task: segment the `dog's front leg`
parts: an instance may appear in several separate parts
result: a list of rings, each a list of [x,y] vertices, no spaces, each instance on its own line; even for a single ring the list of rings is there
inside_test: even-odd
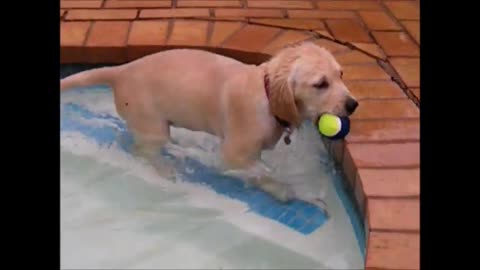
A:
[[[267,166],[260,161],[260,147],[258,147],[254,144],[249,144],[241,148],[239,144],[224,144],[222,148],[224,173],[241,179],[247,183],[247,185],[252,185],[270,194],[279,201],[286,202],[294,199],[295,195],[291,186],[280,182],[273,178],[271,171]]]

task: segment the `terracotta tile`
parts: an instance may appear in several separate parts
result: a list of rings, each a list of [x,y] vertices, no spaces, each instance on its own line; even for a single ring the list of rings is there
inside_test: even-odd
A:
[[[330,141],[329,143],[330,145],[329,150],[335,162],[335,163],[340,164],[342,163],[344,156],[344,150],[345,144],[344,140],[336,140],[334,141]]]
[[[363,120],[352,121],[350,132],[346,138],[348,142],[356,143],[361,142],[367,142],[374,143],[372,142],[405,141],[418,141],[420,138],[420,132],[419,119],[403,119],[399,120],[377,120],[361,121]]]
[[[129,22],[120,21],[112,22],[94,22],[85,46],[91,46],[95,47],[99,46],[114,47],[124,47],[127,40],[127,36],[129,28]]]
[[[294,8],[303,9],[309,9],[313,8],[313,5],[311,1],[295,0],[296,1],[284,0],[256,0],[254,1],[248,1],[248,7],[251,8],[277,8],[296,9]]]
[[[172,1],[170,0],[124,0],[120,1],[114,0],[107,0],[105,3],[105,8],[164,8],[171,7],[172,5]]]
[[[253,23],[266,25],[273,26],[289,28],[298,29],[312,30],[319,29],[325,29],[325,25],[324,25],[323,21],[315,19],[251,19],[250,22]]]
[[[391,58],[390,62],[405,83],[409,87],[420,87],[420,58]]]
[[[367,197],[405,197],[420,196],[420,169],[358,169],[357,181],[361,182],[364,192]]]
[[[91,25],[91,22],[60,22],[60,45],[61,43],[60,57],[61,63],[78,63],[82,61],[84,57],[83,49],[82,45],[83,45],[86,39],[88,31]]]
[[[380,46],[384,49],[385,53],[389,56],[419,56],[420,52],[419,48],[410,38],[406,33],[402,32],[373,32],[373,36],[377,41]]]
[[[346,81],[345,83],[351,92],[356,98],[360,100],[365,99],[402,98],[407,98],[406,94],[403,91],[397,84],[392,81],[388,80],[389,81]]]
[[[68,12],[65,18],[67,20],[131,20],[136,18],[137,14],[137,10],[133,9],[73,9]]]
[[[366,215],[366,210],[367,204],[366,206],[367,198],[364,191],[363,185],[361,181],[358,181],[358,177],[354,182],[355,185],[353,190],[356,203],[360,211],[360,215],[363,217],[367,216]]]
[[[397,99],[395,100],[363,100],[359,102],[360,104],[355,112],[351,117],[351,119],[392,119],[415,118],[419,118],[419,109],[413,102],[408,99]]]
[[[132,24],[127,45],[164,45],[166,41],[166,37],[168,28],[168,21],[134,21]]]
[[[373,43],[353,43],[354,46],[359,49],[372,55],[381,59],[386,59],[386,56],[381,48],[377,45]]]
[[[360,11],[359,14],[362,19],[369,29],[374,30],[401,30],[401,28],[389,15],[382,11]]]
[[[95,48],[87,50],[86,59],[89,63],[98,63],[103,62],[120,63],[126,61],[126,47],[127,37],[130,25],[130,22],[122,21],[109,22],[107,21],[98,21],[93,23],[93,24],[86,42],[86,48]]]
[[[194,46],[205,46],[207,41],[207,32],[208,22],[202,21],[182,21],[176,20],[173,25],[173,28],[167,43],[169,45]]]
[[[91,24],[90,22],[60,22],[60,42],[61,46],[82,46],[85,42],[88,30]]]
[[[355,18],[355,13],[351,11],[329,11],[309,10],[289,10],[287,11],[289,18],[306,18],[327,19],[346,19]]]
[[[353,20],[327,20],[326,22],[329,28],[335,37],[337,39],[342,41],[351,42],[372,42],[366,30],[357,22]]]
[[[315,44],[326,49],[332,53],[335,54],[337,53],[350,51],[351,50],[347,47],[329,40],[325,39],[318,39],[313,41]]]
[[[226,9],[218,8],[220,9],[215,9],[214,14],[215,12],[215,17],[221,18],[224,17],[233,17],[231,18],[237,17],[262,18],[282,18],[283,14],[281,10],[277,9],[233,9],[235,8],[230,9]]]
[[[355,162],[354,158],[350,152],[349,147],[350,149],[350,143],[344,141],[343,144],[343,150],[341,166],[342,167],[345,178],[349,184],[350,187],[354,187],[357,176],[358,166]]]
[[[419,231],[420,225],[420,204],[419,199],[376,199],[368,198],[369,216],[369,220],[370,230],[374,231],[377,230],[391,230]]]
[[[420,99],[420,88],[412,88],[410,89],[413,93],[418,99],[419,101]]]
[[[420,238],[419,234],[405,233],[372,232],[371,232],[370,234],[366,259],[366,269],[396,269],[415,270],[420,269]]]
[[[295,44],[311,38],[311,36],[306,34],[302,32],[297,31],[287,30],[288,31],[284,31],[281,35],[277,37],[269,44],[268,43],[267,47],[262,51],[268,54],[274,54],[280,50],[281,49],[289,45]]]
[[[397,19],[402,20],[420,20],[419,2],[415,1],[386,1],[385,4],[390,10]]]
[[[348,143],[344,155],[344,164],[347,159],[353,160],[349,163],[344,165],[345,173],[356,175],[356,170],[352,172],[352,169],[369,168],[401,168],[406,167],[417,168],[419,167],[420,159],[419,155],[420,147],[418,142],[414,143],[390,143],[386,144],[384,143],[380,144],[374,143]]]
[[[243,28],[225,42],[222,47],[226,48],[242,50],[243,51],[259,51],[263,49],[281,30],[276,28],[261,26],[253,25],[248,25]]]
[[[331,10],[329,9],[336,10],[380,10],[381,6],[377,2],[369,1],[325,1],[321,0],[323,1],[317,1],[316,0],[318,9],[323,10]]]
[[[380,66],[376,65],[363,65],[359,66],[353,65],[344,66],[343,69],[344,72],[343,79],[347,81],[350,80],[387,80],[391,78]]]
[[[102,5],[103,0],[86,0],[66,1],[62,1],[64,0],[60,1],[60,7],[63,8],[100,8]]]
[[[416,42],[420,44],[420,22],[418,21],[402,21],[402,23],[415,40]]]
[[[328,31],[324,30],[315,30],[315,32],[319,34],[322,37],[331,38],[329,39],[334,39],[333,37]]]
[[[209,17],[209,10],[205,8],[199,8],[195,9],[191,8],[178,8],[174,9],[145,9],[140,11],[139,18],[186,18],[205,17]]]
[[[221,45],[226,39],[232,35],[241,28],[243,24],[239,22],[216,22],[213,27],[213,29],[209,44],[211,45],[209,46],[217,47]]]
[[[376,63],[376,59],[366,55],[366,54],[360,52],[355,50],[353,50],[343,53],[339,53],[335,55],[335,57],[337,61],[341,66],[355,64],[360,64],[371,63],[375,64]]]
[[[177,7],[241,7],[241,1],[237,0],[227,0],[229,1],[221,0],[178,0],[177,3]]]

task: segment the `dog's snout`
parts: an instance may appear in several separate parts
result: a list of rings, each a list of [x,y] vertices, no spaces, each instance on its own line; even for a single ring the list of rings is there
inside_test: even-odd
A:
[[[345,109],[349,114],[353,114],[354,110],[355,111],[359,104],[358,103],[355,99],[349,97],[346,102],[345,105]]]

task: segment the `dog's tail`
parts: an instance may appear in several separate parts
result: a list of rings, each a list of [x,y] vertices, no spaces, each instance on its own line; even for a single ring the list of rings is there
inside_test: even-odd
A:
[[[67,77],[61,80],[60,81],[60,90],[62,91],[67,90],[72,88],[85,87],[89,86],[105,84],[111,86],[114,82],[115,75],[119,72],[117,67],[103,67],[100,68],[84,71]]]

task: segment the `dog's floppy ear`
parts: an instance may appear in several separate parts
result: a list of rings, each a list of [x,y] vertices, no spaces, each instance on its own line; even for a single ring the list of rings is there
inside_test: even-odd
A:
[[[297,127],[300,125],[300,117],[295,100],[294,94],[293,90],[290,85],[287,78],[275,78],[271,80],[270,99],[270,109],[273,115],[274,115],[281,119],[286,121],[292,125],[292,126]]]

